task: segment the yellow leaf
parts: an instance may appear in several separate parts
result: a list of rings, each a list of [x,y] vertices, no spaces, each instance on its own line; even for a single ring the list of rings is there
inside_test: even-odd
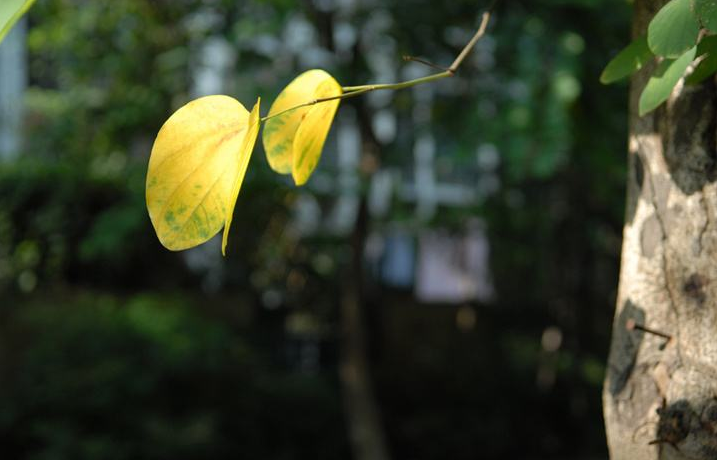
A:
[[[291,173],[297,186],[304,184],[317,165],[334,116],[339,104],[339,99],[291,110],[267,120],[263,132],[263,142],[269,164],[274,171],[283,174]],[[342,91],[341,87],[331,75],[322,70],[314,69],[303,73],[291,82],[280,94],[270,108],[269,117],[288,109],[317,99],[341,95]]]
[[[217,95],[199,98],[180,108],[168,119],[158,133],[150,156],[146,186],[146,198],[149,215],[160,242],[169,250],[183,250],[199,245],[217,234],[230,219],[231,212],[250,156],[254,140],[249,138],[250,133],[256,136],[256,127],[249,127],[250,115],[242,104],[230,97]],[[258,102],[251,114],[258,112]]]
[[[260,97],[249,115],[248,124],[248,130],[241,149],[239,153],[240,163],[238,174],[227,208],[228,210],[225,223],[222,244],[222,254],[226,256],[226,247],[235,204],[243,181],[251,154],[254,148],[260,125]]]
[[[337,110],[340,100],[335,100],[324,102],[312,106],[297,130],[293,143],[293,154],[292,175],[296,185],[304,185],[318,164],[322,149],[329,132],[333,118]],[[341,94],[341,86],[332,78],[321,83],[314,93],[317,99]]]

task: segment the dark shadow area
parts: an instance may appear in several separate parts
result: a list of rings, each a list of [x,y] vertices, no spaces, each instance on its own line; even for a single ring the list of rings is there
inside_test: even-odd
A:
[[[671,118],[674,123],[665,139],[665,159],[674,182],[684,194],[690,195],[703,189],[705,185],[714,182],[717,177],[717,171],[716,167],[717,155],[715,134],[717,127],[717,99],[714,83],[708,79],[705,83],[695,87],[688,87],[683,91],[683,95],[675,100],[672,110]]]
[[[611,352],[609,366],[609,370],[607,374],[607,385],[610,392],[613,396],[617,396],[625,387],[630,378],[635,365],[639,348],[644,336],[644,332],[640,330],[628,329],[628,321],[633,321],[638,324],[645,324],[645,313],[643,309],[637,306],[628,299],[624,305],[621,313],[614,323],[612,331],[613,335]]]
[[[634,219],[640,197],[642,196],[645,185],[645,166],[639,154],[635,151],[628,154],[628,169],[631,173],[632,177],[628,177],[626,208],[626,214],[625,219],[627,224],[631,224]]]
[[[659,419],[656,430],[656,438],[651,442],[661,444],[666,449],[675,449],[683,455],[699,460],[707,460],[717,458],[717,434],[715,430],[717,426],[717,401],[713,398],[693,404],[685,400],[679,400],[672,402],[657,410]]]

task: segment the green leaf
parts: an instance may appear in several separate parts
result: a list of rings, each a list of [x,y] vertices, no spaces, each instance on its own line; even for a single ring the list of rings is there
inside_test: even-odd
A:
[[[600,77],[601,83],[608,84],[626,77],[639,70],[647,62],[654,57],[648,46],[647,42],[647,38],[643,36],[635,40],[626,47],[609,62],[603,71]]]
[[[691,9],[691,0],[671,0],[657,13],[648,26],[648,41],[649,47],[654,54],[668,58],[677,58],[696,44],[699,32],[699,25]]]
[[[31,6],[36,0],[0,0],[0,42],[1,42],[13,26]]]
[[[694,59],[696,52],[696,47],[693,47],[677,59],[665,59],[658,65],[643,91],[640,97],[639,104],[639,114],[642,116],[656,108],[667,99],[687,68]]]
[[[694,12],[698,19],[704,27],[714,32],[717,32],[717,0],[694,0]]]

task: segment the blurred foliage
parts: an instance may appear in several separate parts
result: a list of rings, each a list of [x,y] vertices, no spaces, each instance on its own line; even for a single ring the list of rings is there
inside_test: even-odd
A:
[[[173,97],[182,93],[187,78],[182,71],[187,61],[186,43],[188,36],[178,23],[186,12],[187,2],[173,2],[175,6],[162,2],[140,1],[115,2],[73,1],[59,0],[38,3],[31,16],[40,25],[31,29],[28,40],[30,51],[33,55],[31,62],[31,75],[37,88],[29,93],[28,103],[33,115],[29,130],[40,129],[43,136],[30,136],[30,150],[55,154],[62,153],[63,161],[69,161],[68,155],[77,161],[86,162],[118,152],[126,153],[130,143],[152,134],[163,119]]]
[[[41,459],[63,458],[84,459],[162,459],[231,458],[332,459],[346,457],[347,448],[335,386],[323,376],[306,376],[285,372],[265,354],[231,332],[228,327],[202,317],[200,307],[176,296],[138,295],[123,301],[104,295],[83,295],[66,298],[56,295],[52,303],[33,303],[18,309],[14,301],[2,306],[0,332],[0,440],[4,452],[14,458]]]
[[[144,285],[159,282],[155,274],[162,270],[163,276],[186,277],[186,271],[167,255],[159,251],[146,218],[142,189],[143,172],[137,169],[127,170],[124,179],[87,176],[86,171],[79,171],[68,165],[28,160],[0,166],[0,239],[0,288],[32,292],[39,284],[66,283],[96,283],[107,286]]]
[[[294,220],[295,205],[310,197],[323,212],[334,204],[337,191],[319,186],[336,175],[339,152],[329,147],[308,187],[298,190],[271,173],[260,149],[254,155],[239,200],[227,259],[216,262],[200,251],[180,255],[163,250],[153,235],[144,200],[144,176],[151,143],[163,121],[192,96],[197,56],[206,39],[220,37],[229,43],[236,58],[227,83],[229,94],[246,104],[261,94],[267,108],[284,85],[306,67],[326,67],[343,85],[385,81],[387,65],[398,79],[418,65],[399,61],[403,53],[448,65],[476,25],[481,2],[458,0],[437,5],[429,0],[354,1],[226,0],[42,0],[30,14],[30,68],[26,146],[21,162],[0,165],[0,445],[15,458],[336,458],[348,456],[336,381],[322,372],[306,375],[291,357],[308,335],[322,343],[321,368],[332,374],[336,365],[337,306],[351,249],[347,236],[324,231],[303,238]],[[460,231],[469,217],[483,218],[491,243],[491,268],[497,294],[491,305],[419,306],[408,292],[394,292],[368,277],[369,330],[377,393],[395,458],[489,458],[592,458],[606,455],[600,413],[600,390],[617,279],[625,184],[626,86],[602,87],[597,79],[606,61],[628,41],[629,9],[623,0],[515,0],[499,6],[489,32],[457,76],[434,86],[347,102],[337,113],[355,119],[380,168],[395,168],[404,181],[414,179],[413,148],[417,136],[431,134],[437,146],[436,173],[440,180],[475,188],[479,199],[465,208],[440,206],[431,222],[416,220],[414,205],[394,198],[389,215],[370,221],[371,229],[445,227]],[[380,111],[395,115],[395,137],[381,142],[372,130],[373,116]],[[560,349],[547,353],[541,339],[550,327],[563,334]],[[466,306],[476,314],[470,331],[456,327],[457,316]],[[420,125],[413,116],[430,92],[430,122]],[[234,300],[221,309],[212,291]]]

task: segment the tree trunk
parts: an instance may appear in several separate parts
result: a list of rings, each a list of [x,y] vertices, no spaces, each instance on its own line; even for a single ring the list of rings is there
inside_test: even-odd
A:
[[[369,351],[367,342],[368,332],[364,291],[364,275],[363,260],[369,226],[369,219],[366,188],[362,186],[359,192],[359,206],[351,238],[352,257],[343,281],[340,310],[342,339],[339,369],[348,434],[354,460],[390,460],[390,453],[380,412],[380,408],[373,389]],[[361,158],[360,164],[371,163],[377,159],[378,144],[372,133],[371,120],[364,105],[359,101],[353,101],[358,115],[358,125],[362,134]],[[364,175],[370,171],[361,171]]]
[[[340,301],[340,321],[341,337],[339,365],[339,377],[349,441],[353,460],[390,460],[390,456],[380,414],[379,406],[373,390],[366,340],[365,307],[363,296],[363,256],[368,224],[366,191],[361,190],[359,210],[351,237],[351,261],[342,280],[342,291]],[[304,4],[316,27],[323,46],[328,50],[333,50],[334,11],[329,12],[318,9],[312,0],[305,0]],[[358,101],[353,101],[359,115],[359,124],[362,134],[362,160],[377,144],[371,132],[370,119],[365,116],[364,108],[359,105]],[[351,66],[355,71],[363,59],[359,45],[361,41],[356,40]]]
[[[340,375],[348,433],[354,460],[390,460],[389,454],[377,402],[373,391],[370,367],[367,352],[363,297],[361,287],[363,250],[365,245],[367,221],[366,197],[362,196],[355,229],[352,238],[352,263],[344,282],[341,304],[342,348],[341,352]]]
[[[623,236],[622,262],[611,348],[603,394],[606,429],[611,458],[615,460],[678,459],[717,459],[717,191],[715,183],[716,112],[714,81],[694,87],[677,86],[666,104],[644,117],[638,117],[637,102],[653,68],[641,70],[633,79],[630,95],[630,128],[626,220]],[[634,35],[644,34],[650,19],[665,0],[636,0],[634,15]],[[668,340],[642,327],[666,333]]]

